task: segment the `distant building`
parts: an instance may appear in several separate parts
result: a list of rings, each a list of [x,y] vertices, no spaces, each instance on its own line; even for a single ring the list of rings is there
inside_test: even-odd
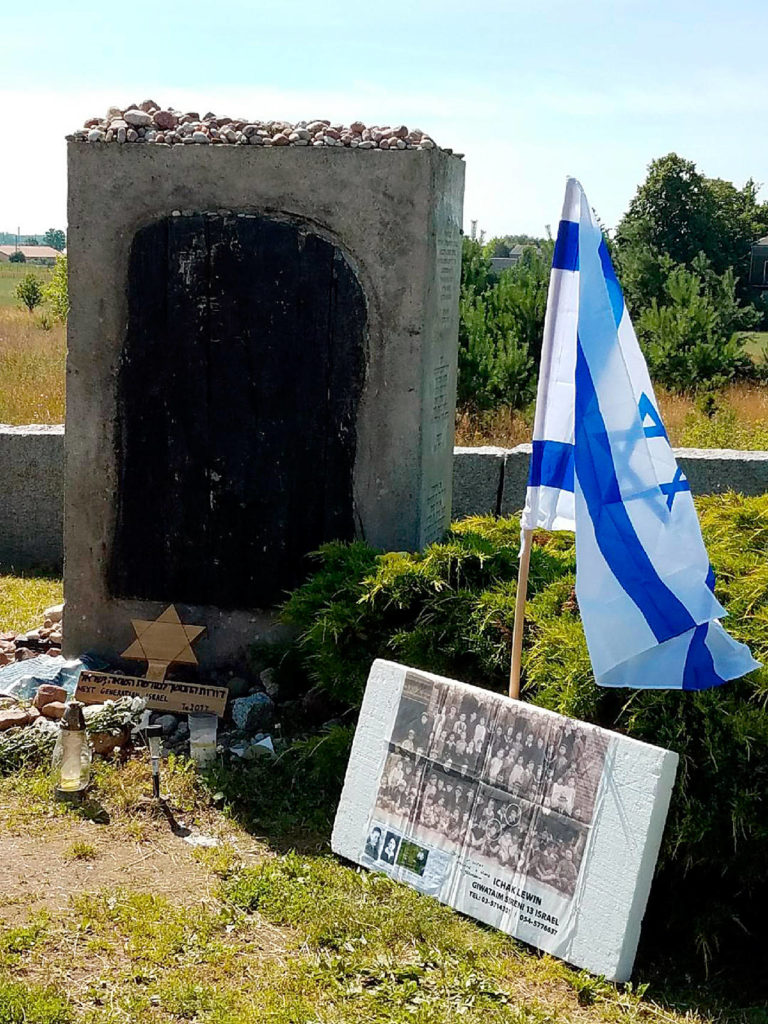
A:
[[[494,257],[490,259],[492,273],[498,275],[503,271],[517,265],[520,261],[525,250],[532,249],[540,253],[538,246],[529,243],[527,244],[516,244],[510,248],[508,257]]]
[[[749,280],[750,285],[759,289],[768,290],[768,235],[757,240],[752,246],[750,271]]]
[[[24,255],[26,262],[35,265],[40,265],[53,266],[56,259],[60,254],[57,250],[49,246],[43,245],[32,246],[28,245],[2,245],[0,248],[0,262],[8,262],[10,258],[16,251],[20,251]]]

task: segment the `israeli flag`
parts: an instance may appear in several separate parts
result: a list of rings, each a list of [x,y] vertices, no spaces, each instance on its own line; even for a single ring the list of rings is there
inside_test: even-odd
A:
[[[688,482],[677,464],[659,413],[651,381],[601,232],[579,182],[569,178],[554,253],[546,315],[527,500],[522,520],[523,529],[575,530],[577,568],[576,591],[596,681],[603,686],[696,690],[716,686],[759,667],[746,646],[732,639],[717,620],[727,614],[713,594],[714,577],[702,538]]]

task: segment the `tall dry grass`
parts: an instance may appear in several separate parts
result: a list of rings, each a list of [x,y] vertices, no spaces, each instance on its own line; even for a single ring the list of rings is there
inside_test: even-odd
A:
[[[656,390],[660,411],[673,446],[768,450],[768,387],[738,383],[710,396],[695,397]],[[509,447],[530,441],[532,432],[533,406],[521,412],[503,408],[491,412],[471,414],[462,411],[457,415],[456,444],[469,446],[490,445]]]
[[[40,327],[40,313],[30,314],[19,309],[0,308],[0,423],[16,425],[33,423],[47,424],[64,422],[65,398],[66,327],[56,323],[48,331]]]

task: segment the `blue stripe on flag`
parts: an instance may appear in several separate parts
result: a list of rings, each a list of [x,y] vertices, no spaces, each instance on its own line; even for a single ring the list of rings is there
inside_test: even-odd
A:
[[[614,270],[605,240],[602,237],[598,251],[615,323],[618,328],[623,316],[624,306],[624,300],[622,291]]]
[[[575,468],[593,526],[598,547],[616,579],[641,612],[659,644],[692,628],[697,625],[687,609],[659,577],[633,526],[621,497],[607,432],[590,372],[579,338],[577,342],[575,427]]]
[[[578,248],[579,226],[577,222],[561,220],[559,224],[557,237],[554,250],[552,268],[570,271],[576,271],[579,265]]]
[[[570,443],[545,440],[534,440],[530,466],[528,486],[534,487],[541,486],[547,486],[561,489],[570,492],[574,492],[574,446]]]
[[[721,685],[728,681],[717,674],[714,667],[713,657],[706,644],[706,639],[710,624],[708,622],[697,626],[693,633],[687,655],[684,669],[682,686],[682,690],[702,690]]]

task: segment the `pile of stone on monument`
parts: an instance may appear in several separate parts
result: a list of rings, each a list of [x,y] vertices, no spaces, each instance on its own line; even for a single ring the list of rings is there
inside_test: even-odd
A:
[[[164,109],[150,99],[126,108],[110,107],[105,117],[88,118],[82,127],[69,136],[69,140],[96,143],[149,143],[171,145],[194,144],[315,147],[342,147],[385,150],[439,149],[431,137],[419,129],[410,129],[406,126],[375,126],[356,121],[347,126],[326,119],[292,122],[277,120],[251,120],[218,115],[209,112],[202,116],[196,111],[184,112],[170,108]]]
[[[39,628],[23,633],[8,632],[0,633],[0,667],[18,661],[26,660],[42,654],[47,654],[53,657],[61,655],[61,625],[63,605],[57,605],[45,610],[43,623]]]

